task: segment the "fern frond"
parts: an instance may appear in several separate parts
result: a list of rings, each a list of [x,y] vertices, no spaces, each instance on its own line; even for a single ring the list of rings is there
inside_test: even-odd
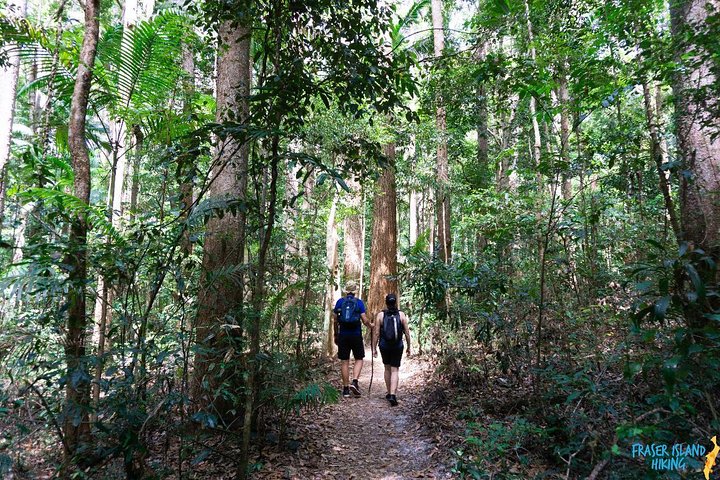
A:
[[[35,187],[27,190],[20,194],[21,198],[28,200],[43,200],[51,203],[70,216],[84,216],[93,228],[100,231],[104,236],[112,238],[119,245],[125,245],[126,241],[122,236],[107,218],[103,209],[90,205],[85,204],[83,201],[76,197],[59,190],[49,188]]]
[[[263,311],[262,318],[267,321],[285,304],[285,300],[289,293],[302,290],[305,286],[305,281],[298,281],[287,286],[275,294],[270,296]]]

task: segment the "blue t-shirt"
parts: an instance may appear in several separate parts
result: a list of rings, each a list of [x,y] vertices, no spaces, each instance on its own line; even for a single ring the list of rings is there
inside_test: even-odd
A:
[[[359,320],[358,322],[350,325],[339,323],[340,327],[338,332],[340,336],[362,336],[361,321]],[[334,311],[337,319],[337,312],[340,312],[347,297],[341,297],[336,303]],[[357,303],[356,307],[359,314],[362,314],[366,312],[365,305],[361,299],[356,299]]]

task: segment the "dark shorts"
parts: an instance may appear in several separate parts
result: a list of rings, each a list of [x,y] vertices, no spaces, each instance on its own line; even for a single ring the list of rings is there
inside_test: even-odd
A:
[[[386,349],[380,348],[380,351],[384,366],[385,365],[389,365],[393,367],[400,367],[404,348]]]
[[[349,360],[350,356],[350,351],[352,351],[354,359],[358,360],[364,358],[365,354],[365,348],[362,336],[341,336],[338,337],[338,358],[341,360]]]

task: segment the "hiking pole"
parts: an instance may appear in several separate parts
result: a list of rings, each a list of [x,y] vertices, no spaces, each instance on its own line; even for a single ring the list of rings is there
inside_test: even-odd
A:
[[[374,341],[374,329],[373,329],[370,336],[371,338],[371,376],[369,384],[368,392],[368,396],[371,392],[371,390],[374,374],[374,357],[373,353]]]

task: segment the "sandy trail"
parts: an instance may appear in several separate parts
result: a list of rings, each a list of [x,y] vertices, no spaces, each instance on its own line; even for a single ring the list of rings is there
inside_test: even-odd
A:
[[[371,393],[367,394],[371,375],[370,350],[366,354],[364,367],[359,381],[362,391],[361,398],[341,399],[338,404],[325,406],[318,412],[305,412],[297,421],[294,436],[300,441],[297,451],[268,461],[263,468],[253,478],[320,479],[379,479],[386,480],[428,478],[451,478],[448,467],[433,459],[438,449],[430,435],[421,424],[416,421],[414,413],[420,408],[418,397],[426,382],[427,367],[420,359],[404,357],[400,372],[400,380],[397,395],[399,405],[392,408],[385,399],[386,391],[383,376],[384,368],[379,356],[374,360],[374,376]],[[329,380],[339,384],[339,361],[334,362],[338,374]]]

